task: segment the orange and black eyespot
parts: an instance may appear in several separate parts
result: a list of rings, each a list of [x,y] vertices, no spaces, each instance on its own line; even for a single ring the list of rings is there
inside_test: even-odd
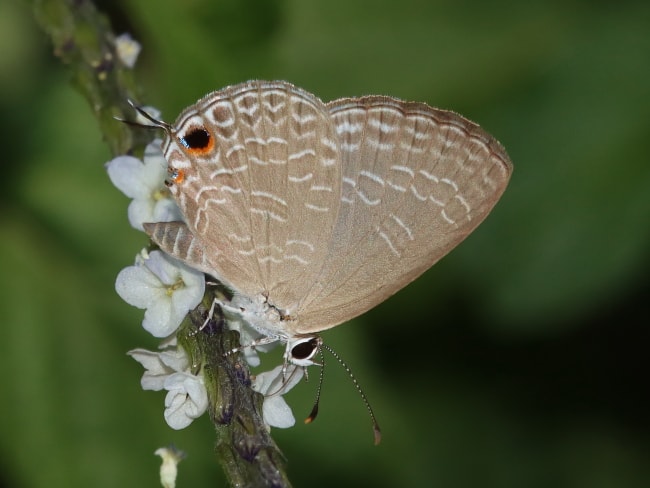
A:
[[[180,143],[192,154],[203,155],[209,153],[214,146],[214,139],[208,130],[203,127],[194,127],[187,131],[185,135],[179,138]]]
[[[180,184],[184,181],[185,177],[185,172],[181,169],[174,169],[170,172],[171,180],[170,184]]]

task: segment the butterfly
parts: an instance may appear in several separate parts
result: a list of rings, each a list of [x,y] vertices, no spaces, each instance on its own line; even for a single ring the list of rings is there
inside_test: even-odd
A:
[[[510,159],[500,143],[474,123],[452,112],[384,96],[345,98],[326,103],[306,91],[284,81],[251,81],[212,92],[184,110],[173,125],[149,118],[166,132],[162,147],[170,175],[168,185],[186,221],[145,224],[145,230],[162,250],[219,281],[233,292],[232,302],[220,304],[259,332],[265,341],[285,343],[285,363],[311,366],[323,343],[318,334],[366,312],[410,283],[456,246],[485,219],[505,190],[512,171]]]

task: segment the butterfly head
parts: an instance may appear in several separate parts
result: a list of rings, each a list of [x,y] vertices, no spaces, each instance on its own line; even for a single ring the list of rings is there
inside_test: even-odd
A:
[[[313,335],[301,336],[287,340],[287,344],[284,356],[285,362],[304,367],[314,365],[320,365],[313,360],[313,359],[320,351],[323,342],[320,336]]]

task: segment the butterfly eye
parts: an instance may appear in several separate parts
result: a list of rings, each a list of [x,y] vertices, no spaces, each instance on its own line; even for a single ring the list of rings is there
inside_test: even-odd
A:
[[[319,348],[320,344],[318,338],[312,338],[307,341],[300,342],[294,346],[291,350],[291,354],[294,359],[301,360],[306,360],[310,359],[315,355]]]
[[[201,154],[206,154],[211,150],[214,144],[213,136],[203,127],[196,127],[189,130],[184,136],[180,138],[180,143],[192,153]]]

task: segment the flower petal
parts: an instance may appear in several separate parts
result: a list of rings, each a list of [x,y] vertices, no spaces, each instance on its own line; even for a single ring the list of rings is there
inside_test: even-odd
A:
[[[304,374],[303,368],[293,365],[287,365],[286,370],[283,375],[284,366],[280,365],[270,371],[258,374],[255,378],[252,385],[253,389],[265,395],[263,406],[263,416],[265,423],[272,427],[285,428],[292,427],[295,423],[295,419],[290,408],[282,396],[300,382]]]
[[[146,267],[137,265],[135,266],[130,266],[120,271],[116,279],[116,290],[118,294],[124,301],[133,306],[140,308],[148,308],[160,300],[165,293],[163,286],[159,278]]]
[[[152,220],[148,221],[142,221],[142,223],[147,222],[163,222],[184,221],[184,218],[178,206],[174,200],[170,198],[164,198],[157,201],[152,211]]]
[[[132,156],[124,155],[113,159],[106,164],[107,171],[112,183],[123,193],[130,198],[145,198],[149,192],[149,188],[143,185],[140,176],[144,166],[142,161]]]
[[[179,315],[173,307],[171,300],[165,297],[153,306],[146,309],[142,325],[144,329],[155,337],[164,338],[174,333],[178,328],[182,322],[188,310],[185,310],[185,313]]]
[[[137,230],[144,231],[143,223],[156,222],[155,215],[155,211],[157,204],[157,202],[150,198],[137,198],[132,200],[128,207],[127,214],[130,225]]]
[[[127,303],[140,308],[147,308],[142,325],[146,330],[156,337],[164,338],[174,333],[181,324],[188,312],[196,307],[202,299],[205,291],[205,278],[202,272],[193,269],[159,251],[153,251],[149,253],[140,253],[136,258],[136,264],[126,268],[119,273],[116,282],[116,291]]]
[[[158,391],[163,389],[165,380],[172,374],[179,371],[185,371],[189,369],[189,359],[183,348],[179,347],[159,352],[154,352],[142,349],[135,349],[128,352],[127,354],[144,366],[145,370],[141,380],[141,385],[144,390],[151,390]]]
[[[290,407],[288,405],[282,396],[277,396],[275,397],[266,398],[263,403],[263,418],[266,424],[272,427],[283,428],[288,428],[295,425],[295,418]]]
[[[183,216],[164,183],[167,175],[167,163],[163,156],[160,139],[156,139],[146,147],[143,162],[131,156],[120,156],[108,162],[106,166],[110,179],[124,194],[133,199],[129,207],[128,214],[130,225],[139,230],[143,230],[143,223],[179,220],[183,220]]]
[[[204,378],[187,373],[176,373],[169,376],[165,382],[165,389],[169,390],[165,400],[165,408],[164,416],[169,426],[177,430],[187,427],[194,419],[199,417],[207,410],[208,404],[207,392],[203,383]]]

